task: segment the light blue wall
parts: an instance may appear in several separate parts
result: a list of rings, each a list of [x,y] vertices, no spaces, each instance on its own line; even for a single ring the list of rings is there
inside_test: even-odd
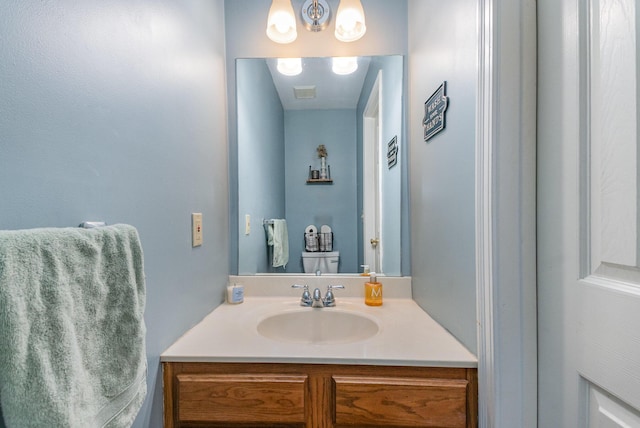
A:
[[[285,112],[286,168],[286,212],[289,229],[291,266],[286,267],[288,272],[303,272],[302,259],[301,255],[304,248],[303,234],[307,225],[314,224],[318,229],[325,224],[331,227],[334,234],[334,251],[340,251],[339,272],[357,272],[357,228],[358,218],[356,192],[357,176],[356,165],[356,123],[355,110],[291,110]],[[329,165],[333,184],[306,184],[310,165],[317,170],[321,166],[316,150],[320,144],[324,144],[328,152],[327,163]],[[311,130],[321,130],[321,132],[311,132]]]
[[[222,301],[228,270],[228,206],[223,2],[219,0],[159,0],[61,1],[3,0],[0,5],[0,229],[74,226],[85,220],[128,223],[138,227],[144,251],[147,292],[146,316],[148,364],[148,397],[134,426],[138,427],[162,427],[162,381],[159,364],[159,354]],[[203,212],[204,246],[191,248],[191,212]]]
[[[409,30],[410,155],[410,198],[411,216],[413,297],[422,307],[473,352],[477,352],[477,338],[475,271],[475,111],[477,87],[477,0],[456,0],[438,3],[435,9],[432,2],[409,0]],[[446,115],[446,129],[427,142],[423,141],[422,121],[424,114],[424,103],[443,81],[447,81],[447,95],[451,99]]]
[[[244,225],[245,215],[251,215],[251,230],[249,235],[245,235],[245,227],[238,228],[238,237],[239,259],[238,264],[239,274],[250,274],[258,272],[283,272],[283,267],[272,268],[269,259],[271,255],[267,248],[265,230],[262,223],[262,219],[285,218],[285,145],[284,112],[270,73],[265,61],[260,59],[245,59],[237,61],[238,161],[238,194],[246,196],[238,200],[239,224]]]

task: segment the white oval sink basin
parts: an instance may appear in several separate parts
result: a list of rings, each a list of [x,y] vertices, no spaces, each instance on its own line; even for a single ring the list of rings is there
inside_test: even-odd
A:
[[[369,318],[360,314],[327,309],[314,309],[308,308],[307,310],[281,313],[266,318],[257,325],[258,334],[268,338],[286,342],[312,344],[337,344],[350,343],[365,340],[377,334],[379,330],[378,324]]]

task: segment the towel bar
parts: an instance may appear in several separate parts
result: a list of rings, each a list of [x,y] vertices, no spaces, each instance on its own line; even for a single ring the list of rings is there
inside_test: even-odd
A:
[[[106,226],[106,222],[92,221],[86,221],[82,223],[78,226],[87,229],[93,228]]]

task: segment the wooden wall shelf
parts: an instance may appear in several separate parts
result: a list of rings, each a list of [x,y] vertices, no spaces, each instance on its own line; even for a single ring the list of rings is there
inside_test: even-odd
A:
[[[307,184],[332,184],[334,180],[330,179],[307,179]]]

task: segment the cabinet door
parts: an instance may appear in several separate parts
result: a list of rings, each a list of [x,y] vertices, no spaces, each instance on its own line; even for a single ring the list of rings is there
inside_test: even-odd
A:
[[[178,403],[177,410],[179,423],[193,423],[204,422],[218,424],[240,424],[262,426],[269,424],[280,426],[305,426],[305,395],[307,376],[303,375],[241,374],[220,375],[216,374],[178,374],[177,379]]]
[[[419,379],[405,378],[334,376],[335,394],[335,422],[338,427],[356,426],[379,427],[391,426],[396,427],[418,427],[463,428],[467,426],[467,410],[466,406],[468,381],[464,379]]]

